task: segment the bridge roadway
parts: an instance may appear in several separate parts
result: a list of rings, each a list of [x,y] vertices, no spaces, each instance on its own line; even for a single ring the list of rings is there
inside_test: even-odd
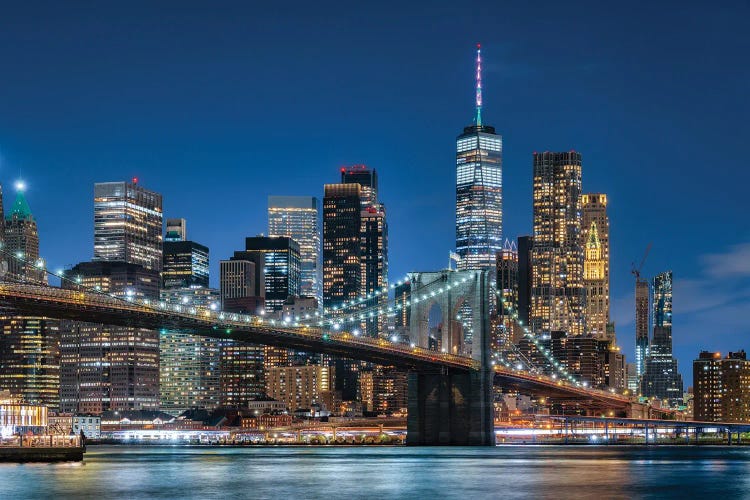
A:
[[[628,410],[633,403],[629,397],[609,391],[583,387],[545,376],[499,366],[495,366],[495,383],[505,388],[516,390],[523,394],[533,394],[542,395],[552,401],[562,403],[580,403],[591,409],[596,408],[604,408],[612,410]]]
[[[309,326],[297,326],[256,316],[224,312],[191,306],[173,305],[145,299],[122,299],[95,292],[64,289],[48,286],[3,282],[0,286],[0,305],[23,314],[104,324],[109,325],[184,332],[214,338],[234,340],[344,357],[421,372],[442,372],[448,369],[454,372],[468,372],[479,369],[479,363],[468,357],[454,355],[387,341],[387,340],[356,336],[350,333],[329,331]]]
[[[386,340],[355,336],[347,332],[334,332],[308,326],[286,325],[280,321],[270,321],[259,316],[230,313],[192,306],[174,305],[143,299],[119,299],[101,293],[3,281],[0,285],[0,305],[22,314],[111,325],[183,332],[215,338],[228,339],[351,358],[423,373],[466,373],[480,369],[479,362],[468,357],[436,352],[416,346],[390,342]],[[614,409],[625,408],[630,402],[629,398],[606,391],[584,388],[545,376],[531,374],[494,365],[496,384],[528,394],[540,395],[556,400],[577,402]]]

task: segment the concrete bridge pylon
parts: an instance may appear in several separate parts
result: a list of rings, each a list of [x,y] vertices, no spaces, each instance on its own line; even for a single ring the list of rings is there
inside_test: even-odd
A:
[[[490,446],[495,444],[492,386],[494,373],[490,362],[489,279],[487,271],[459,271],[445,270],[436,272],[420,272],[410,273],[412,295],[409,316],[409,330],[411,342],[423,348],[429,348],[429,315],[436,304],[440,309],[443,319],[439,342],[441,350],[455,355],[469,355],[479,363],[479,370],[461,373],[445,369],[433,373],[421,372],[408,374],[408,394],[407,445],[467,445]],[[437,289],[443,291],[432,294]]]

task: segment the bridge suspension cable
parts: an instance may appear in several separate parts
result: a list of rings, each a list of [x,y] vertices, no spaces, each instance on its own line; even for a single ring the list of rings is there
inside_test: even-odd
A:
[[[299,319],[303,324],[307,321],[322,326],[327,324],[338,327],[346,323],[356,323],[384,315],[392,315],[414,304],[431,299],[449,291],[459,284],[465,283],[469,278],[463,278],[453,285],[448,283],[426,294],[427,290],[446,281],[442,276],[405,294],[410,297],[403,302],[403,297],[395,297],[387,299],[384,303],[374,305],[357,310],[344,313],[344,309],[336,309],[335,313],[342,314],[338,317],[332,317],[328,315]],[[349,302],[347,309],[362,303],[357,301],[361,298]]]
[[[576,380],[573,376],[565,367],[562,363],[555,359],[550,349],[549,349],[539,342],[538,336],[534,334],[528,326],[524,325],[517,312],[501,295],[501,292],[497,291],[496,294],[500,297],[500,301],[504,311],[518,327],[522,330],[524,337],[528,339],[545,358],[553,370],[561,377],[579,386],[586,386],[587,384]],[[539,367],[535,366],[533,362],[524,356],[530,364],[539,371]],[[511,343],[514,349],[520,351],[518,347]],[[553,373],[553,378],[557,378],[557,374]],[[503,358],[502,362],[509,366]]]

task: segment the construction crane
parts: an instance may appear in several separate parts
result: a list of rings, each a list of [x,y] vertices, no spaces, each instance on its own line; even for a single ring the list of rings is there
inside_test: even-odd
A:
[[[641,281],[641,271],[644,265],[648,255],[652,246],[652,242],[649,242],[645,251],[642,259],[638,267],[635,267],[635,263],[631,263],[632,267],[631,272],[635,277],[637,282]]]

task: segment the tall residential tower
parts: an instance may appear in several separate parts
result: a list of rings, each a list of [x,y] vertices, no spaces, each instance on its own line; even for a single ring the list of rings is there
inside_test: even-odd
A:
[[[667,400],[671,406],[677,406],[682,402],[683,383],[682,378],[678,370],[677,360],[673,357],[672,346],[672,290],[673,278],[671,270],[657,275],[653,278],[653,336],[650,343],[649,353],[646,359],[645,370],[641,384],[641,391],[644,396]]]
[[[553,331],[562,331],[572,335],[584,334],[585,293],[583,268],[584,256],[581,209],[582,159],[580,153],[573,151],[533,153],[533,219],[532,284],[529,322],[534,333],[547,334]]]

